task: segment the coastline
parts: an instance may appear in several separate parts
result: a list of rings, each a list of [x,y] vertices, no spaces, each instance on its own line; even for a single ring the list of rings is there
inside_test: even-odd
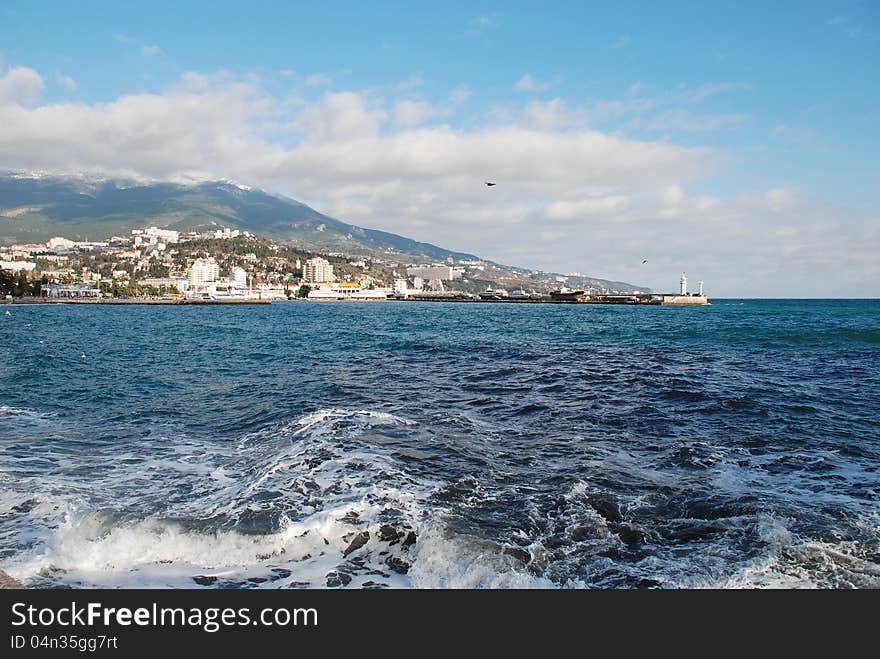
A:
[[[202,300],[198,299],[167,299],[133,298],[84,299],[66,298],[16,298],[4,301],[8,304],[69,304],[92,305],[146,305],[157,306],[180,305],[234,305],[271,304],[273,300],[253,299],[244,300],[234,299]]]

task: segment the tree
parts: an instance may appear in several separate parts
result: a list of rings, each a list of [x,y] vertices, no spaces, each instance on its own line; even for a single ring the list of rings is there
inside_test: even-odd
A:
[[[311,291],[311,287],[303,284],[300,287],[297,294],[297,297],[302,298],[307,298]]]

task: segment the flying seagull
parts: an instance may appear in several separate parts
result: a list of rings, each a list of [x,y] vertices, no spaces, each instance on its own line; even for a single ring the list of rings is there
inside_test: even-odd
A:
[[[648,262],[647,258],[646,260],[645,258],[642,262],[642,264],[644,264]]]
[[[497,183],[487,181],[485,182],[486,186],[495,186],[496,184]]]

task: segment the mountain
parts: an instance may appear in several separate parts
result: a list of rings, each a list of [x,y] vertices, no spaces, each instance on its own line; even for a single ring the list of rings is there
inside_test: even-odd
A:
[[[295,200],[225,181],[215,181],[186,185],[171,183],[143,183],[119,180],[91,179],[80,177],[13,175],[0,176],[0,243],[43,242],[56,235],[79,240],[99,240],[114,235],[127,235],[131,229],[153,225],[183,231],[229,227],[248,231],[275,240],[295,243],[305,249],[363,255],[397,252],[417,259],[442,260],[449,258],[476,259],[473,255],[452,251],[387,232],[358,227],[323,214]]]
[[[226,181],[214,181],[188,184],[19,173],[0,174],[0,244],[45,242],[54,235],[84,241],[99,241],[114,235],[128,235],[131,229],[155,226],[182,231],[204,231],[221,227],[235,228],[318,253],[338,252],[354,256],[393,256],[394,261],[413,262],[480,259],[475,255],[453,251],[386,232],[359,227],[323,214],[296,200]],[[537,273],[521,268],[488,263],[484,273],[473,285],[495,284],[507,287],[535,287],[545,290],[558,286],[556,273]],[[621,282],[584,277],[570,277],[567,282],[569,286],[598,288],[623,292],[649,289]]]

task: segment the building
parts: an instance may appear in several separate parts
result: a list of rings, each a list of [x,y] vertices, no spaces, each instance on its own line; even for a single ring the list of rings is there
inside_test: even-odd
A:
[[[132,230],[133,242],[134,246],[147,245],[164,245],[160,249],[164,249],[164,246],[168,244],[178,243],[180,239],[180,233],[177,231],[162,229],[152,226],[142,230]]]
[[[239,230],[235,229],[231,229],[225,226],[224,228],[216,230],[209,235],[215,239],[230,239],[238,237],[241,235],[249,235],[248,231],[243,233]]]
[[[247,288],[247,273],[243,268],[239,267],[233,267],[231,273],[231,280],[235,283],[236,288],[245,289]]]
[[[187,278],[183,277],[167,277],[163,278],[145,278],[139,282],[146,286],[150,286],[160,290],[167,292],[171,290],[176,289],[178,293],[182,294],[187,291],[189,282]]]
[[[326,260],[319,257],[315,257],[306,261],[303,265],[303,270],[302,281],[305,283],[329,283],[334,281],[333,266]]]
[[[424,280],[444,280],[449,281],[461,278],[463,274],[462,269],[444,265],[422,265],[407,267],[406,274],[411,277],[419,277]]]
[[[41,286],[41,292],[46,294],[48,298],[101,298],[100,290],[92,288],[89,284],[61,284],[54,283]]]
[[[219,277],[219,266],[213,256],[206,259],[196,259],[187,271],[187,276],[190,287],[196,289],[209,283],[216,281]]]
[[[20,261],[0,261],[0,269],[16,272],[21,271],[30,272],[34,270],[36,266],[36,262]]]
[[[54,251],[59,250],[73,250],[76,246],[76,242],[62,237],[52,237],[46,244],[47,248]]]

